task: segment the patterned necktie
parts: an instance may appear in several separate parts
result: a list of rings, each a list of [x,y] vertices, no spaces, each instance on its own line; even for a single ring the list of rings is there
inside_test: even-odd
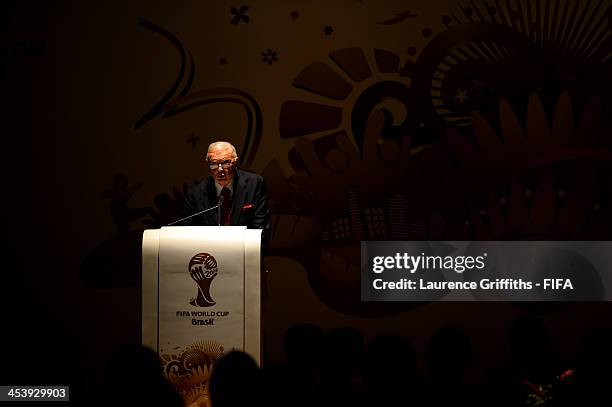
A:
[[[221,220],[220,224],[226,226],[231,225],[231,211],[232,203],[231,194],[230,190],[225,186],[221,191],[221,195],[223,196],[223,200],[221,208]]]

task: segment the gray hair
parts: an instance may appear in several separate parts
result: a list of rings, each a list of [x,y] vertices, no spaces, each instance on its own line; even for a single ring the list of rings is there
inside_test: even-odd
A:
[[[207,160],[208,158],[209,153],[213,150],[227,149],[228,148],[232,151],[233,157],[233,158],[237,158],[237,153],[236,149],[231,143],[224,141],[218,141],[211,143],[208,147],[206,156]]]

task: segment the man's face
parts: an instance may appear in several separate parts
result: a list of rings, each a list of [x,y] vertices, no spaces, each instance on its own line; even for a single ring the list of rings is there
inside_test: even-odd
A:
[[[218,149],[209,152],[207,158],[207,166],[209,166],[209,172],[216,182],[223,187],[229,184],[235,173],[237,157],[233,157],[233,154],[232,150],[228,148]],[[211,169],[210,166],[217,167]]]

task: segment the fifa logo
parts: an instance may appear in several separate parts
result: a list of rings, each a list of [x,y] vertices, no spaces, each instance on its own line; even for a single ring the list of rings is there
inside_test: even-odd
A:
[[[218,273],[218,267],[216,259],[211,255],[207,253],[199,253],[191,258],[188,269],[191,277],[196,283],[198,287],[197,297],[191,299],[190,304],[194,306],[203,307],[209,307],[215,305],[216,303],[212,298],[210,292],[210,288],[212,281]]]

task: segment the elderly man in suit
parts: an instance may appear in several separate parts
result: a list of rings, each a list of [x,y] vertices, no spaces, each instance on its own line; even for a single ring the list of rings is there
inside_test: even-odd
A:
[[[188,190],[185,196],[185,215],[189,216],[215,206],[222,198],[221,211],[213,210],[190,218],[187,224],[202,226],[231,225],[262,229],[262,243],[266,244],[270,235],[270,214],[267,203],[267,196],[265,179],[257,174],[237,169],[238,157],[235,147],[228,142],[218,141],[209,145],[207,152],[206,159],[209,175],[205,180],[193,184]]]

